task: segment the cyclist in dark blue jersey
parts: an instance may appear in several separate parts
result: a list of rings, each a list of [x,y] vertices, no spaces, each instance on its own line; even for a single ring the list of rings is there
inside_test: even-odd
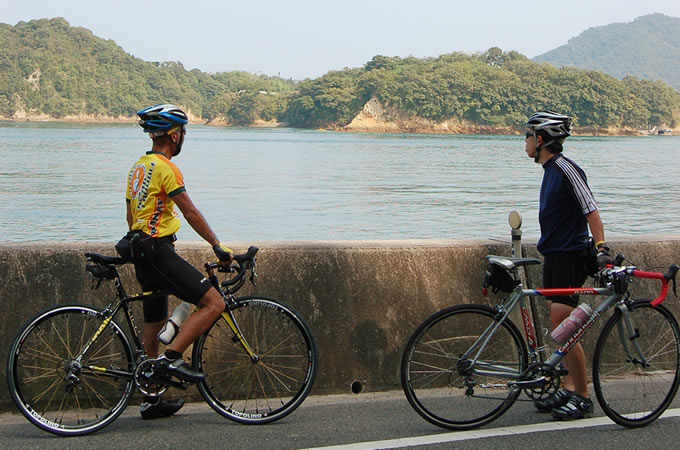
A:
[[[562,154],[564,140],[571,135],[572,118],[549,111],[541,111],[531,116],[527,123],[525,151],[537,163],[542,165],[544,174],[540,191],[539,218],[541,233],[537,248],[544,257],[543,272],[543,283],[545,288],[581,287],[587,278],[584,258],[589,228],[598,249],[598,264],[602,266],[611,260],[608,247],[605,242],[604,229],[595,199],[587,183],[585,172],[574,162]],[[578,419],[592,415],[593,404],[588,395],[585,353],[581,344],[577,342],[566,356],[565,365],[569,372],[563,379],[563,387],[553,396],[545,400],[534,402],[539,411],[551,412],[555,418],[563,420]],[[561,297],[547,297],[553,330],[578,306],[578,296]]]

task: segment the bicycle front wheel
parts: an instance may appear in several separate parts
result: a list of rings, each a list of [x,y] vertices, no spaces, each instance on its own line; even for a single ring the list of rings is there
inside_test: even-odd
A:
[[[288,306],[276,299],[264,297],[244,297],[237,300],[237,306],[231,311],[236,325],[253,353],[249,355],[225,319],[221,318],[195,343],[192,357],[194,366],[206,375],[206,379],[198,385],[198,389],[208,404],[216,411],[227,418],[241,423],[252,424],[269,423],[284,417],[296,409],[310,392],[316,375],[318,359],[315,341],[306,322]]]
[[[509,388],[509,381],[518,379],[527,366],[527,354],[526,347],[517,327],[510,320],[499,323],[497,311],[487,306],[479,305],[458,305],[437,312],[420,325],[408,342],[401,362],[401,383],[407,399],[416,412],[432,424],[448,429],[461,430],[474,428],[490,422],[502,414],[514,403],[522,390]],[[495,328],[486,341],[479,337]]]
[[[652,422],[662,414],[671,403],[676,393],[680,381],[679,374],[680,335],[677,322],[670,312],[661,305],[654,307],[650,305],[649,300],[635,300],[628,313],[638,337],[631,339],[627,335],[622,313],[617,309],[606,323],[596,345],[593,362],[593,379],[595,391],[599,402],[606,415],[618,424],[628,427],[640,427]],[[640,356],[633,345],[636,341],[646,362],[640,361]]]
[[[7,363],[7,376],[11,397],[23,415],[32,423],[43,430],[60,435],[83,435],[99,430],[114,421],[126,407],[132,395],[134,387],[131,373],[134,365],[133,352],[128,339],[118,324],[112,320],[105,326],[98,310],[91,307],[78,305],[65,305],[51,308],[39,314],[27,323],[18,334],[11,347]],[[99,336],[81,356],[82,349],[95,334]]]

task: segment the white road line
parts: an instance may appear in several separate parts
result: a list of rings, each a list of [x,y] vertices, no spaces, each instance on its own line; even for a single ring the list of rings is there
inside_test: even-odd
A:
[[[502,436],[526,434],[539,432],[558,431],[570,429],[592,427],[615,424],[607,417],[588,418],[569,422],[552,422],[530,425],[524,425],[509,427],[453,432],[433,435],[367,442],[315,448],[318,449],[387,449],[411,446],[447,443],[451,442]],[[680,417],[680,408],[667,410],[660,418]]]

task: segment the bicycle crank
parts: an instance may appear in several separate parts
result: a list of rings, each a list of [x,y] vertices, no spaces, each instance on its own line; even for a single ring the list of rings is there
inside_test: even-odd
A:
[[[544,385],[550,381],[544,376],[539,376],[541,377],[530,380],[524,381],[512,381],[507,384],[511,388],[528,389],[532,389],[541,387],[546,386]]]
[[[147,360],[149,359],[137,363],[134,375],[134,379],[138,390],[143,394],[147,396],[154,397],[160,396],[167,390],[168,386],[166,383],[158,383],[158,380],[154,379],[154,373],[153,360]]]
[[[561,371],[552,366],[542,363],[536,363],[529,366],[523,375],[524,380],[515,382],[517,387],[523,389],[528,397],[534,400],[542,400],[552,396],[557,392],[561,383],[560,378]]]

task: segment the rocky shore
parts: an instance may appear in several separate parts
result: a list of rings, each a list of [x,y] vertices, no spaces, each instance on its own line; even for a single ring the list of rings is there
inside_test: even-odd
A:
[[[476,124],[467,121],[449,120],[438,122],[422,118],[415,118],[406,116],[400,111],[385,106],[375,98],[371,98],[357,116],[346,126],[337,128],[338,130],[356,132],[442,134],[484,134],[515,135],[525,133],[523,128],[504,126],[491,126]],[[640,130],[629,128],[614,128],[575,127],[575,135],[594,136],[638,136],[643,134]]]
[[[519,128],[506,126],[491,126],[476,124],[467,121],[449,120],[438,122],[423,118],[409,117],[402,112],[384,105],[376,98],[372,98],[364,106],[354,119],[348,125],[329,128],[326,130],[352,132],[383,133],[453,134],[482,134],[515,135],[521,134],[525,131]],[[43,122],[94,123],[136,123],[136,117],[98,115],[72,115],[56,118],[43,114],[20,111],[10,117],[0,116],[0,121],[26,122],[24,121]],[[647,134],[638,129],[609,127],[610,128],[576,127],[574,131],[574,135],[589,136],[641,136]],[[209,120],[189,113],[190,123],[201,123],[212,126],[234,126],[224,119],[215,119]],[[274,121],[268,121],[259,119],[246,126],[258,128],[286,127],[290,124]]]

